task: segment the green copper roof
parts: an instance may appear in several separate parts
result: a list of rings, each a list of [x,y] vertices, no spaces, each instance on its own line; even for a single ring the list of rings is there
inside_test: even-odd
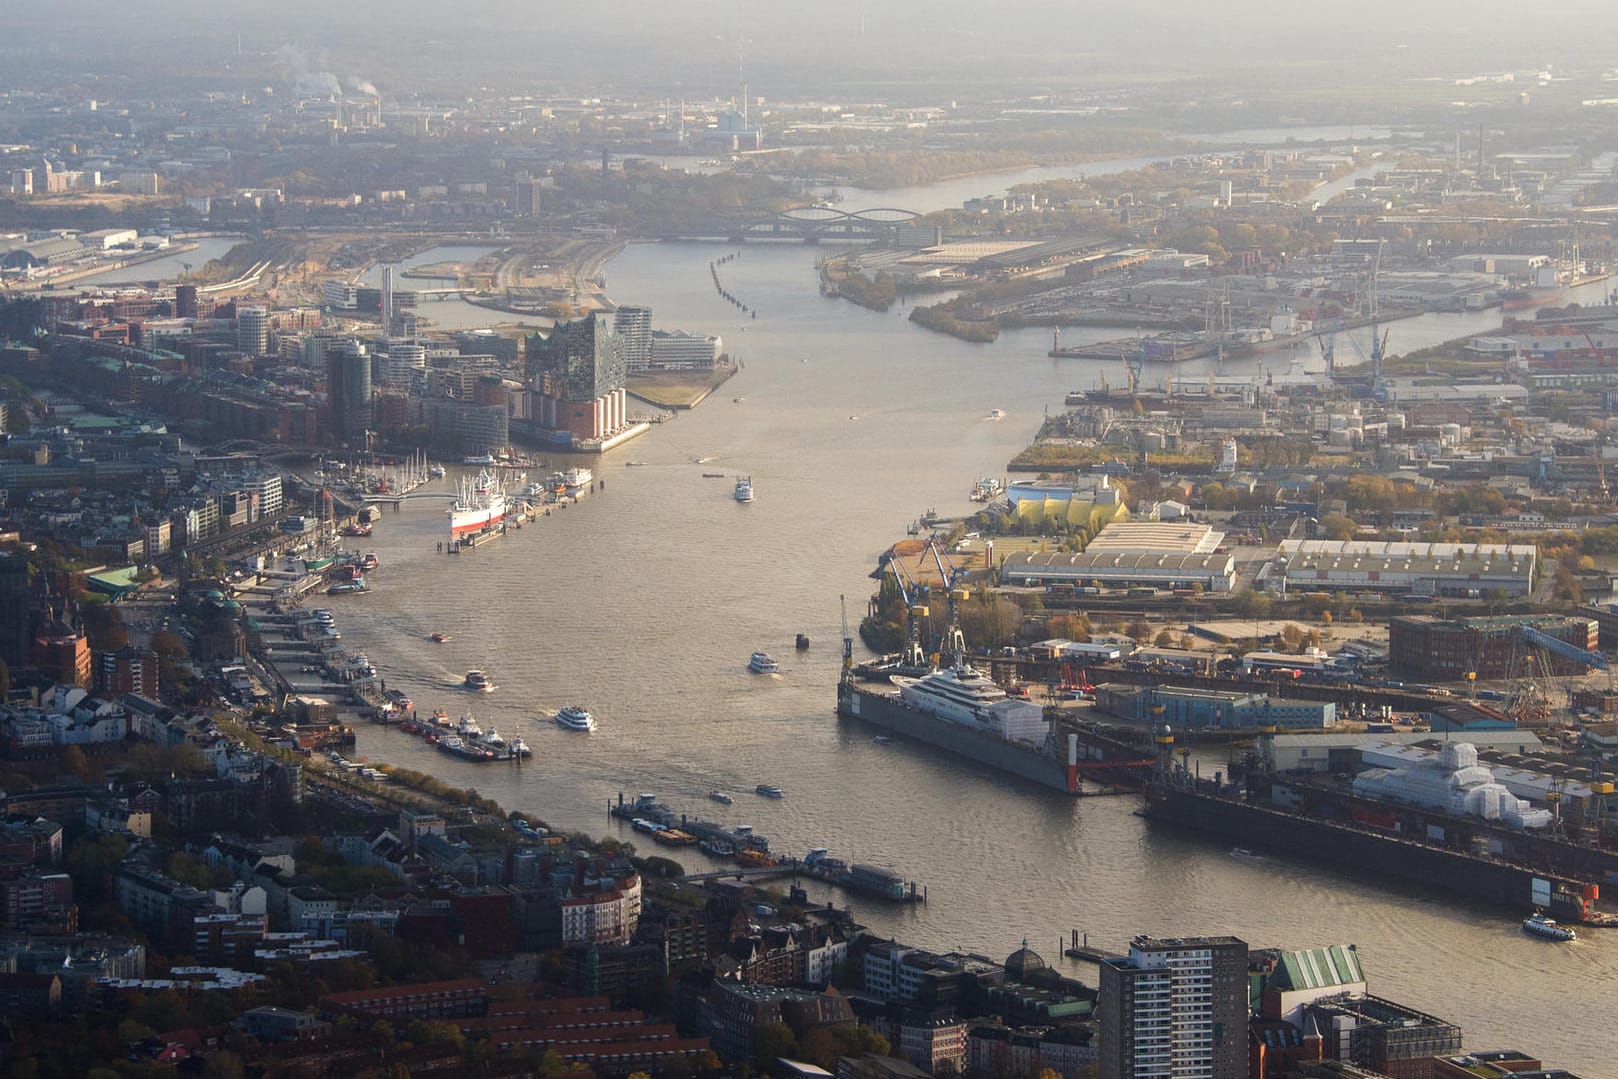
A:
[[[1329,947],[1283,952],[1279,963],[1276,980],[1283,988],[1300,989],[1313,989],[1342,986],[1364,981],[1357,953],[1352,947],[1330,946]]]

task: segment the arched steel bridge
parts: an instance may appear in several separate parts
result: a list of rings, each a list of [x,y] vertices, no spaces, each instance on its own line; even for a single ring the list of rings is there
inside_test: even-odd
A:
[[[809,240],[828,238],[865,238],[894,239],[902,226],[917,222],[924,215],[915,211],[887,207],[848,211],[826,206],[793,208],[766,216],[727,216],[715,220],[719,231],[730,237],[799,237]]]

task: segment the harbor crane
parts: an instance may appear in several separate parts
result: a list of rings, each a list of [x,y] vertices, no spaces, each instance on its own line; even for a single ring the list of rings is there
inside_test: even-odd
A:
[[[853,678],[853,636],[850,630],[847,614],[846,595],[840,594],[839,598],[841,617],[842,641],[842,681],[847,682]]]
[[[1126,368],[1130,395],[1134,396],[1139,393],[1144,362],[1144,348],[1132,351],[1125,351],[1122,358]]]
[[[1389,332],[1380,332],[1378,303],[1379,297],[1379,275],[1384,243],[1379,239],[1368,281],[1368,304],[1370,317],[1372,380],[1373,394],[1383,390],[1381,368]]]
[[[966,573],[962,567],[946,567],[937,539],[929,538],[927,547],[933,556],[946,592],[949,621],[940,644],[940,653],[952,656],[955,661],[960,661],[966,654],[967,650],[958,618],[959,603],[967,597],[967,592],[957,587],[957,582]]]
[[[916,668],[928,667],[926,653],[920,642],[920,623],[930,615],[928,606],[920,602],[922,595],[921,589],[910,575],[901,558],[893,557],[888,560],[888,567],[894,571],[894,578],[907,609],[908,637],[903,655],[902,666]]]
[[[1582,648],[1549,635],[1530,626],[1525,625],[1518,628],[1524,640],[1530,646],[1543,649],[1570,661],[1582,664],[1590,668],[1607,672],[1609,692],[1614,688],[1615,674],[1609,660],[1599,653]]]
[[[1334,374],[1335,352],[1335,340],[1336,328],[1335,321],[1324,335],[1317,335],[1317,341],[1319,345],[1326,375],[1330,377]]]
[[[1514,644],[1512,670],[1521,672],[1519,684],[1507,712],[1522,726],[1534,726],[1551,720],[1554,705],[1547,689],[1552,677],[1547,657],[1555,656],[1594,670],[1602,670],[1607,673],[1608,693],[1614,692],[1615,673],[1609,660],[1601,654],[1553,637],[1531,626],[1520,626]],[[1568,688],[1569,706],[1571,706],[1572,690]]]

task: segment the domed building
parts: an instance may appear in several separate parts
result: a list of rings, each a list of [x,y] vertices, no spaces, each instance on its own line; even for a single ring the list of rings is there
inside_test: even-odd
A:
[[[1005,959],[1004,966],[1007,979],[1016,982],[1028,982],[1031,976],[1048,969],[1048,965],[1040,955],[1028,948],[1025,937],[1023,946]]]

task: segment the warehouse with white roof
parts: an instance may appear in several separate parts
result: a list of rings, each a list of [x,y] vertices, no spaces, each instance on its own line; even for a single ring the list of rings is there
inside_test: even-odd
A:
[[[1286,591],[1362,590],[1412,593],[1420,595],[1475,597],[1494,591],[1524,596],[1533,590],[1538,551],[1534,545],[1314,540],[1286,540],[1278,546]]]

